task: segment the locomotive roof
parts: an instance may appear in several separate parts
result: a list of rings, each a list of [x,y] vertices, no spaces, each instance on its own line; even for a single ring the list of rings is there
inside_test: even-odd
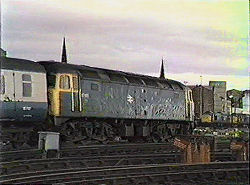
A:
[[[13,58],[5,57],[0,57],[0,63],[1,69],[17,70],[20,71],[38,72],[41,72],[46,73],[46,72],[43,66],[40,65],[40,64],[30,60],[22,59]]]
[[[120,77],[120,80],[122,80],[121,78],[124,77],[130,82],[132,83],[136,81],[138,81],[135,83],[139,84],[138,79],[139,79],[143,80],[146,84],[147,85],[155,86],[159,87],[156,82],[160,83],[162,85],[166,88],[169,87],[169,88],[180,89],[184,89],[185,85],[177,81],[168,79],[162,79],[155,77],[151,76],[132,73],[115,70],[106,69],[102,68],[92,67],[84,65],[67,64],[59,62],[51,61],[40,61],[39,63],[45,67],[48,72],[57,73],[72,73],[79,74],[83,76],[85,76],[85,74],[83,73],[93,72],[95,73],[91,74],[93,78],[102,79],[102,78],[100,74],[108,75],[111,79],[113,77],[112,76],[117,79],[118,82]],[[144,84],[141,81],[142,85]],[[124,81],[120,81],[120,82],[124,82]],[[152,84],[155,83],[156,85]]]

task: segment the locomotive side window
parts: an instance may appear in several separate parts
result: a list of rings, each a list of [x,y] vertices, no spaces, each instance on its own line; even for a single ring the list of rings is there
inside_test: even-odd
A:
[[[70,89],[70,77],[67,75],[61,75],[60,78],[60,88],[63,89]]]
[[[0,78],[0,94],[5,94],[5,79],[3,75],[1,75]]]
[[[99,89],[99,88],[98,84],[91,83],[91,90],[93,90],[98,91]]]
[[[31,75],[25,74],[22,75],[23,87],[23,97],[31,97],[32,95],[32,86]]]

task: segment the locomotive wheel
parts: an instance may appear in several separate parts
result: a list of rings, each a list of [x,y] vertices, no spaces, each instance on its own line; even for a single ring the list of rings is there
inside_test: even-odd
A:
[[[60,132],[62,136],[62,141],[65,142],[76,144],[84,144],[84,142],[95,141],[102,142],[100,143],[105,143],[109,140],[113,140],[114,138],[114,134],[110,125],[104,122],[88,121],[70,121],[72,122],[67,122],[62,125]]]
[[[84,135],[82,133],[79,127],[76,126],[78,126],[77,123],[71,122],[67,122],[63,124],[60,132],[62,135],[62,140],[65,141],[76,143],[78,142],[76,141],[79,141],[86,138],[83,138]]]
[[[161,137],[158,135],[160,134],[154,133],[152,135],[152,141],[155,143],[160,143],[161,141]]]
[[[168,142],[168,141],[172,136],[172,135],[169,128],[168,128],[166,124],[160,124],[156,126],[155,126],[152,133],[151,134],[151,141],[157,143],[164,142]]]

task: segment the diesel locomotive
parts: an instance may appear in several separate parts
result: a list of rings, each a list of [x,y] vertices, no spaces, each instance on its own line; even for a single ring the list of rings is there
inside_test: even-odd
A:
[[[40,130],[51,130],[59,132],[63,141],[76,143],[91,140],[105,141],[110,140],[119,140],[125,138],[131,140],[139,138],[149,141],[161,142],[176,134],[185,134],[191,131],[193,127],[194,109],[191,90],[180,82],[168,79],[130,73],[119,71],[52,61],[41,61],[37,62],[21,59],[1,57],[0,63],[1,67],[0,114],[0,118],[1,126],[10,128],[10,125],[15,125],[12,130],[5,133],[12,139],[21,142],[26,142],[31,141],[31,134]]]

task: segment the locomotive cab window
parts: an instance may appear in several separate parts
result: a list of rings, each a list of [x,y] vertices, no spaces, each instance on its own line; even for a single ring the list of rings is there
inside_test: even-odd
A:
[[[0,94],[5,94],[5,79],[3,75],[1,75],[0,78]]]
[[[78,78],[77,77],[73,77],[73,86],[74,90],[78,90],[79,86],[78,88],[79,85],[78,84]]]
[[[60,81],[59,86],[61,89],[70,89],[70,77],[67,75],[61,75],[60,77]]]
[[[31,75],[25,74],[22,75],[23,87],[23,97],[31,97],[32,95],[32,86]]]

